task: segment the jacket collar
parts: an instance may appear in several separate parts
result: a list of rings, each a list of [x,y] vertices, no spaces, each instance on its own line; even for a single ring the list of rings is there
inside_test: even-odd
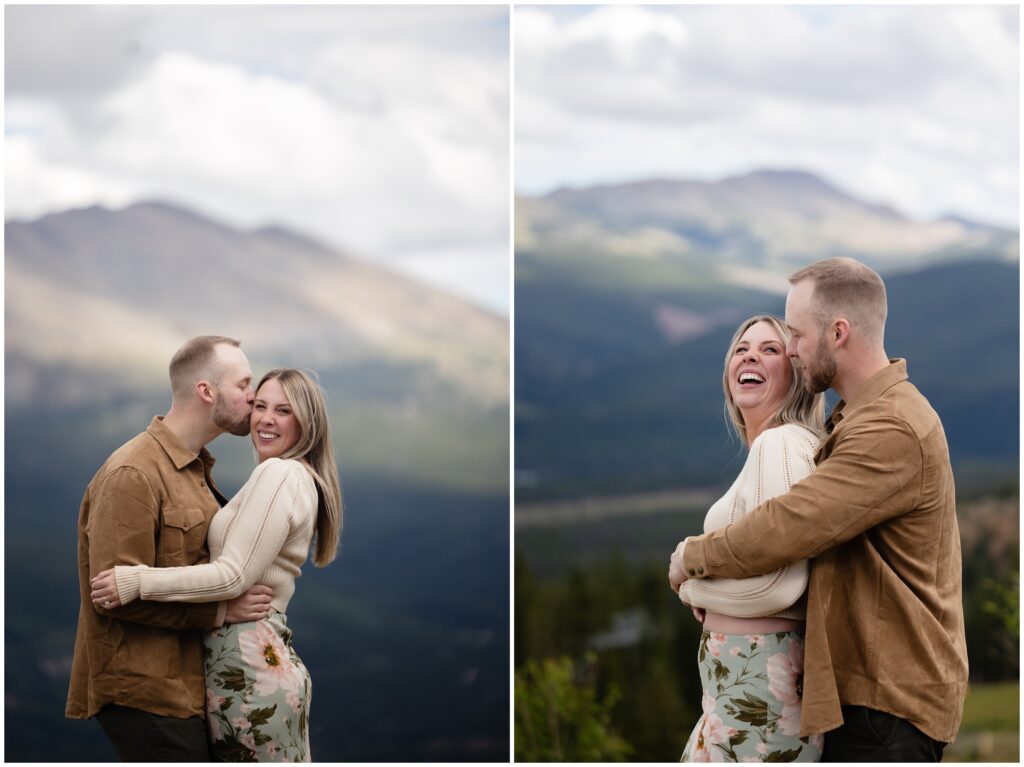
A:
[[[908,379],[906,367],[906,360],[902,358],[889,359],[889,365],[878,372],[862,384],[848,402],[841,400],[835,407],[827,419],[826,427],[830,433],[838,423],[851,412],[875,400],[891,387]]]
[[[187,448],[172,430],[163,423],[163,416],[155,416],[146,430],[163,449],[174,465],[176,469],[181,470],[198,459],[208,467],[212,467],[216,461],[205,447],[201,448],[198,454],[191,451]]]

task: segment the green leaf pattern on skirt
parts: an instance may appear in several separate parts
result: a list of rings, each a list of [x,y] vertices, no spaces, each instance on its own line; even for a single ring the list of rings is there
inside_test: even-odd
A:
[[[759,635],[729,635],[704,631],[698,651],[698,663],[703,687],[702,714],[691,734],[680,761],[687,762],[820,762],[823,743],[821,735],[799,738],[803,672],[803,632],[793,632]]]
[[[207,690],[207,722],[213,756],[218,761],[241,762],[303,762],[311,760],[308,737],[308,712],[311,695],[311,684],[308,672],[292,647],[292,632],[287,628],[285,615],[272,613],[260,621],[227,625],[206,633],[203,650]]]

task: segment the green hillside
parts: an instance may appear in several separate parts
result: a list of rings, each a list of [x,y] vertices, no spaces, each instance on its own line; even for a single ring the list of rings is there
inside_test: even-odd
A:
[[[784,313],[783,296],[720,284],[679,288],[679,279],[641,291],[630,285],[620,291],[598,290],[558,268],[544,273],[541,257],[527,256],[527,276],[516,281],[516,463],[519,497],[526,501],[549,497],[672,487],[702,487],[726,484],[739,446],[728,438],[722,413],[721,371],[727,342],[741,318],[760,312]],[[1000,425],[1006,418],[1014,423],[1019,411],[1016,360],[1004,350],[1017,347],[1018,265],[976,260],[935,266],[887,277],[890,311],[887,327],[887,352],[907,358],[911,380],[927,395],[943,419],[958,479],[968,488],[1008,480],[1016,471],[1017,439]],[[672,341],[658,324],[656,308],[669,305],[684,315],[703,319],[698,337]],[[999,418],[993,417],[992,403],[999,403]]]

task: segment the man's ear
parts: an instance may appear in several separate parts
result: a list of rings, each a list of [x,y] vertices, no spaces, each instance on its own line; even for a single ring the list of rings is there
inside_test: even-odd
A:
[[[195,387],[197,395],[201,400],[208,404],[213,404],[214,400],[214,394],[213,389],[209,382],[204,380],[201,380],[197,382]]]
[[[840,317],[833,322],[831,330],[836,349],[848,344],[850,337],[850,323],[844,318]]]

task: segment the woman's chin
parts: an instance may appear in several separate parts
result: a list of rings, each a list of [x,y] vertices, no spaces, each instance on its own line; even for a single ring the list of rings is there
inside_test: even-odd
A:
[[[256,449],[259,463],[269,458],[279,455],[281,451],[278,450],[273,447],[258,445],[257,444]]]
[[[735,400],[736,406],[744,418],[744,422],[749,422],[750,418],[756,418],[764,408],[763,402],[761,397],[754,397],[746,396]]]

